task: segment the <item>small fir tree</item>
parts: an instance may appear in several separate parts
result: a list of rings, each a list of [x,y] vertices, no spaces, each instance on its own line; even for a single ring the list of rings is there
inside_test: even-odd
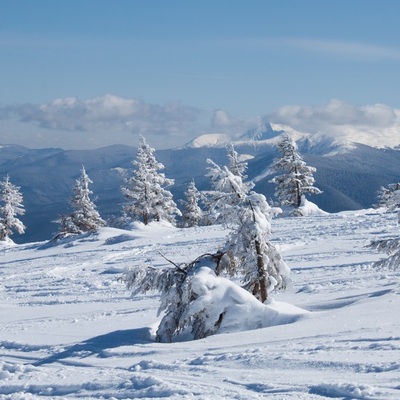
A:
[[[174,185],[174,180],[166,178],[164,174],[158,171],[164,169],[164,165],[156,160],[154,155],[155,149],[149,146],[142,135],[136,158],[132,163],[134,167],[133,175],[127,178],[125,186],[121,188],[126,200],[124,207],[124,212],[129,218],[140,220],[146,225],[151,221],[156,221],[165,220],[171,223],[175,223],[175,216],[180,216],[181,214],[173,199],[172,193],[164,188]]]
[[[182,218],[182,222],[181,224],[183,228],[198,226],[203,217],[203,212],[199,205],[200,193],[196,187],[194,181],[191,181],[189,184],[185,193],[185,200],[181,200],[183,207]]]
[[[313,186],[315,181],[313,175],[316,169],[307,165],[298,152],[297,146],[295,142],[289,135],[285,134],[283,138],[278,144],[278,148],[281,154],[274,162],[271,169],[276,172],[283,171],[284,173],[273,178],[272,181],[276,186],[275,194],[280,201],[282,205],[287,205],[299,208],[303,203],[306,194],[319,194],[323,193],[317,187]]]
[[[14,231],[20,234],[24,233],[26,228],[23,223],[19,220],[17,216],[26,214],[23,204],[23,197],[20,191],[20,187],[16,186],[11,183],[8,174],[0,184],[0,241],[7,241]]]
[[[84,166],[82,166],[80,177],[76,181],[73,191],[73,195],[70,201],[71,206],[73,210],[69,217],[61,217],[61,229],[68,229],[68,233],[87,232],[95,231],[100,227],[105,225],[105,223],[96,209],[94,202],[90,199],[90,195],[94,193],[89,188],[89,184],[93,183],[86,173]]]
[[[235,176],[239,176],[244,182],[247,178],[247,175],[245,175],[248,165],[246,162],[241,162],[239,159],[239,155],[237,151],[235,149],[233,143],[228,146],[227,154],[228,158],[228,163],[227,167]]]

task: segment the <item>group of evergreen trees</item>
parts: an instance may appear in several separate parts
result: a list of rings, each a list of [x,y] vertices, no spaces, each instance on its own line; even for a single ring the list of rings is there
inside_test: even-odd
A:
[[[192,306],[198,297],[194,286],[195,278],[202,268],[206,268],[216,276],[240,277],[244,288],[255,296],[263,304],[271,291],[286,287],[289,269],[280,256],[279,252],[269,239],[271,231],[271,219],[278,210],[270,207],[264,195],[252,191],[254,184],[245,180],[246,163],[239,163],[238,153],[231,147],[228,152],[229,164],[221,167],[209,159],[208,175],[213,189],[205,194],[205,201],[210,222],[223,224],[231,229],[224,247],[212,254],[206,254],[189,263],[178,265],[172,263],[172,267],[162,269],[149,266],[136,266],[125,277],[127,285],[135,294],[144,293],[150,290],[157,290],[162,293],[160,309],[164,314],[157,331],[157,341],[170,342],[177,334],[185,329],[190,328],[195,339],[204,337],[216,332],[221,324],[224,317],[223,313],[217,315],[209,310],[212,305],[206,305],[199,310]],[[185,203],[193,205],[198,195],[193,184],[189,186],[193,201]],[[195,219],[199,218],[199,213],[194,212]],[[191,211],[197,208],[191,206]]]
[[[125,199],[122,221],[140,220],[145,224],[154,221],[166,220],[175,225],[177,217],[181,217],[181,227],[189,227],[209,223],[220,223],[230,218],[229,211],[233,215],[236,211],[230,203],[235,196],[212,196],[207,200],[199,193],[194,181],[190,182],[185,193],[185,199],[181,200],[183,212],[179,210],[168,187],[174,185],[174,180],[167,178],[162,172],[164,165],[157,161],[154,155],[155,150],[147,144],[145,138],[141,137],[136,159],[132,162],[133,174],[127,178],[125,184],[121,189]],[[278,145],[281,155],[274,163],[273,170],[286,172],[277,176],[273,180],[277,187],[276,194],[283,204],[299,207],[306,193],[320,193],[319,189],[312,186],[314,182],[313,176],[314,168],[307,166],[298,153],[295,141],[286,135]],[[82,165],[81,175],[76,181],[70,201],[71,213],[59,217],[60,228],[56,238],[87,232],[94,231],[105,224],[90,197],[93,193],[88,187],[92,182]],[[25,227],[17,216],[25,214],[20,188],[12,184],[7,176],[1,184],[0,233],[0,240],[8,240],[12,232],[24,233]],[[214,193],[222,193],[227,190],[223,185],[233,186],[238,183],[232,180],[229,184],[229,176],[222,177],[229,171],[244,186],[240,190],[250,191],[253,185],[251,182],[245,182],[245,174],[246,164],[240,162],[237,153],[232,146],[228,149],[228,166],[220,167],[210,160],[209,177],[214,188]],[[199,205],[201,196],[205,200],[206,214]]]

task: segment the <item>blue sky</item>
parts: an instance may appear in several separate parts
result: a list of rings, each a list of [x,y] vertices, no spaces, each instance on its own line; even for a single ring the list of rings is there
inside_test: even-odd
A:
[[[396,0],[274,0],[117,0],[70,0],[66,1],[44,0],[0,0],[0,143],[17,143],[32,147],[92,148],[115,143],[136,145],[139,132],[154,139],[154,147],[171,147],[182,144],[203,132],[221,131],[236,133],[263,120],[290,124],[303,129],[321,129],[321,116],[328,109],[334,124],[340,125],[340,116],[331,113],[343,114],[343,107],[354,114],[354,125],[373,105],[385,106],[385,115],[398,116],[397,110],[400,106],[400,30],[398,21],[400,2]]]

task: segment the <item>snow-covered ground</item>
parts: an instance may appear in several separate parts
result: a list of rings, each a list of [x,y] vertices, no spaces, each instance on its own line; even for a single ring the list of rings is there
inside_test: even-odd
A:
[[[154,342],[154,330],[157,325],[158,296],[153,293],[132,299],[120,279],[125,269],[138,264],[166,265],[166,261],[160,254],[175,262],[191,261],[200,254],[217,250],[224,242],[226,232],[219,226],[188,229],[177,229],[165,226],[139,228],[129,232],[103,227],[97,237],[89,236],[54,246],[39,243],[0,247],[0,399],[74,398],[79,399],[262,399],[400,399],[400,303],[399,272],[374,269],[371,264],[382,256],[365,247],[372,239],[398,235],[398,228],[395,214],[379,214],[370,210],[329,215],[278,219],[273,220],[273,241],[279,248],[292,271],[290,287],[286,291],[273,294],[269,306],[284,313],[288,303],[308,311],[290,323],[247,331],[220,334],[196,341],[181,341],[170,344]]]

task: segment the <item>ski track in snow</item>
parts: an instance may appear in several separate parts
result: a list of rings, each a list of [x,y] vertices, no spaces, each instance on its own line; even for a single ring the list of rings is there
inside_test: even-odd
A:
[[[217,335],[196,341],[167,344],[154,342],[154,331],[157,325],[158,295],[151,293],[132,298],[119,278],[125,269],[137,264],[168,265],[166,258],[177,263],[190,261],[204,253],[217,250],[224,243],[226,232],[219,226],[185,229],[152,229],[121,234],[107,228],[96,238],[84,238],[55,246],[48,246],[38,243],[0,249],[0,399],[45,399],[57,398],[92,399],[262,399],[400,399],[400,324],[398,320],[400,301],[399,272],[373,269],[372,262],[384,257],[365,247],[372,239],[397,235],[398,228],[394,214],[377,214],[369,209],[318,217],[275,219],[273,223],[273,241],[279,248],[292,271],[291,284],[287,290],[272,295],[275,300],[287,302],[311,311],[309,315],[290,324],[243,332]]]

